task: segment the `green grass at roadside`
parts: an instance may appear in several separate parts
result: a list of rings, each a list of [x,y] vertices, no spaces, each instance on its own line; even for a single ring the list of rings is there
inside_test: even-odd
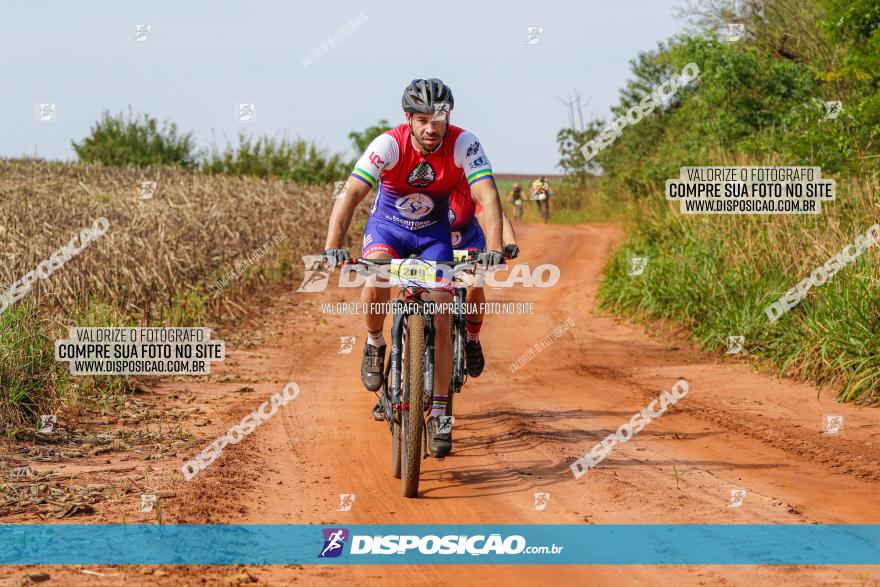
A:
[[[823,264],[877,221],[876,185],[852,180],[838,183],[838,201],[825,205],[819,217],[793,216],[681,216],[676,209],[655,209],[629,221],[628,239],[608,263],[598,297],[602,307],[644,323],[663,318],[682,324],[705,351],[726,350],[728,336],[744,335],[747,354],[781,374],[830,386],[841,401],[880,402],[880,289],[877,276],[880,269],[880,244],[870,248],[822,285],[812,288],[800,303],[771,324],[763,309]],[[630,257],[649,257],[645,273],[630,277],[627,270]]]

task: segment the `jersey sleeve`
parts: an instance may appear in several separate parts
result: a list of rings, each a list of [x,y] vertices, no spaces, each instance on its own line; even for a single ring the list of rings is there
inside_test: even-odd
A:
[[[457,139],[454,150],[454,158],[456,166],[462,168],[470,186],[479,181],[493,177],[491,165],[477,137],[468,131],[463,131]]]
[[[399,150],[396,140],[389,134],[383,133],[372,141],[356,163],[350,176],[365,182],[372,188],[376,186],[383,171],[393,168],[399,158]]]

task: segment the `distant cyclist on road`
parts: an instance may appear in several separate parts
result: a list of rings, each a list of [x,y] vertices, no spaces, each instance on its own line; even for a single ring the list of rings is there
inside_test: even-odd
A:
[[[334,206],[329,224],[324,256],[331,265],[341,264],[350,258],[348,251],[341,248],[356,207],[377,183],[379,188],[366,225],[361,255],[368,259],[404,258],[416,253],[422,260],[451,261],[453,256],[449,218],[449,195],[463,176],[470,186],[474,198],[483,206],[488,250],[477,258],[484,267],[503,264],[501,205],[489,161],[476,135],[448,123],[454,102],[451,90],[440,79],[416,79],[404,89],[402,101],[406,122],[375,138],[361,156],[351,174],[350,186]],[[434,394],[428,420],[429,449],[437,457],[447,456],[451,449],[450,433],[440,433],[440,416],[445,415],[451,371],[451,338],[448,319],[440,314],[435,322],[435,351]],[[368,391],[379,391],[383,381],[386,344],[384,331],[385,312],[377,312],[366,315],[367,338],[361,368],[361,379]],[[363,289],[361,299],[371,310],[389,302],[390,290],[371,281]],[[451,302],[451,293],[437,290],[424,297],[437,302]]]
[[[532,183],[532,192],[531,199],[536,201],[540,213],[545,224],[549,219],[549,200],[552,195],[552,189],[549,182],[544,178],[546,177],[542,176]]]
[[[509,192],[507,201],[513,204],[514,210],[514,220],[520,221],[522,217],[522,205],[523,201],[522,194],[522,188],[518,182],[513,182],[511,191]]]

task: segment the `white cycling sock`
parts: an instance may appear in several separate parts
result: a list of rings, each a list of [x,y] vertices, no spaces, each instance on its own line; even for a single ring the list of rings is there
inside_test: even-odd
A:
[[[445,416],[446,414],[448,399],[448,395],[444,396],[433,395],[432,400],[432,406],[428,417],[434,417]]]
[[[383,330],[379,330],[378,332],[372,332],[368,330],[368,334],[367,343],[376,347],[386,346],[386,343]]]

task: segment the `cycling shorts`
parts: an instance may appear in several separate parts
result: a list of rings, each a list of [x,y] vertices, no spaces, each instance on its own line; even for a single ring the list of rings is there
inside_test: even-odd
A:
[[[362,256],[366,257],[370,253],[377,251],[385,251],[391,254],[393,258],[405,258],[415,254],[423,260],[440,261],[451,261],[453,256],[450,232],[448,223],[440,222],[419,230],[412,231],[394,223],[383,220],[375,216],[371,216],[366,224],[362,247]]]
[[[474,218],[469,225],[465,227],[460,231],[452,231],[452,247],[457,250],[478,250],[483,251],[486,247],[486,243],[484,234],[478,222]]]

